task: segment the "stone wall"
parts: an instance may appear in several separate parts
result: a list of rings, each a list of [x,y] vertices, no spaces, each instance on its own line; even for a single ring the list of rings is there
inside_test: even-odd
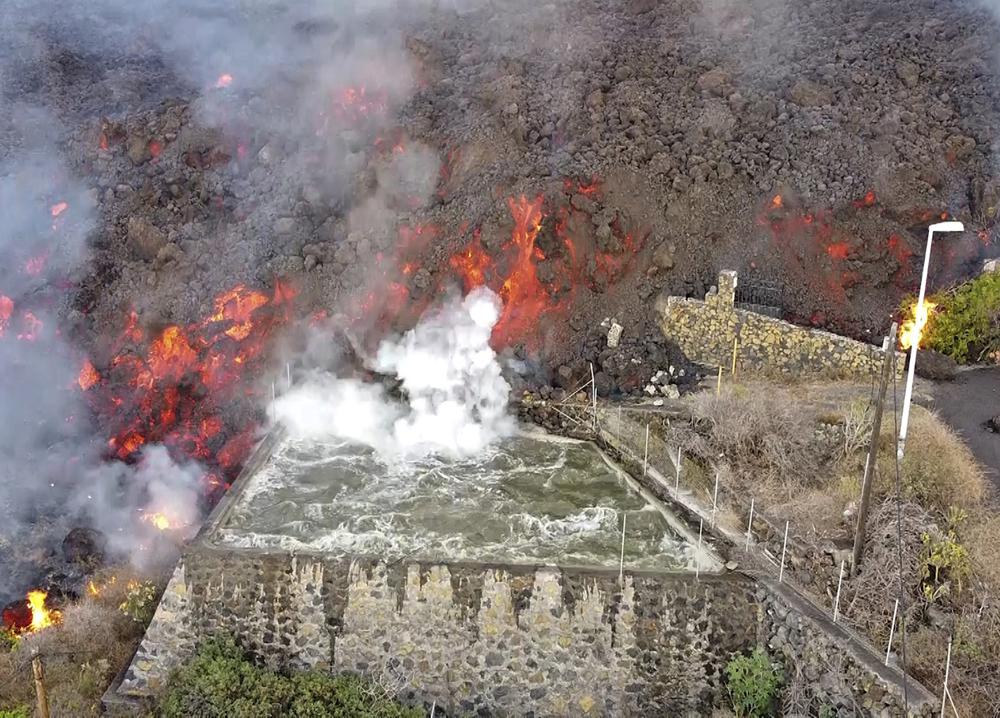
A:
[[[763,375],[784,376],[811,376],[833,378],[868,378],[879,373],[883,355],[881,348],[826,332],[802,327],[764,315],[735,308],[736,272],[724,271],[719,274],[718,286],[702,300],[671,296],[658,302],[661,328],[667,338],[675,342],[692,361],[712,367],[722,367],[727,374],[731,369],[735,340],[737,340],[737,370]],[[904,360],[902,354],[897,354],[897,371],[901,376]]]
[[[143,697],[160,689],[172,669],[189,656],[204,637],[228,631],[269,666],[358,672],[383,682],[410,703],[435,703],[450,715],[628,716],[645,715],[699,716],[725,701],[722,673],[731,655],[762,642],[820,677],[806,690],[830,692],[829,705],[870,705],[877,716],[884,707],[899,716],[900,695],[889,668],[882,676],[856,654],[843,636],[825,634],[817,620],[791,605],[785,591],[741,574],[703,575],[627,572],[622,587],[617,572],[471,564],[383,563],[371,560],[224,550],[202,543],[191,547],[176,569],[142,644],[116,692],[121,697]]]

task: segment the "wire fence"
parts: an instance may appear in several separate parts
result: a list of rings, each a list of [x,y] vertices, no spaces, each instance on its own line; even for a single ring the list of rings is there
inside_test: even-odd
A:
[[[721,460],[717,466],[706,466],[685,456],[684,447],[669,442],[671,423],[686,421],[680,410],[668,406],[609,404],[598,402],[593,380],[589,379],[551,406],[571,427],[589,432],[648,488],[679,510],[698,526],[695,576],[712,564],[709,551],[718,541],[729,545],[728,558],[740,558],[752,575],[767,577],[781,584],[800,585],[796,576],[803,573],[816,574],[818,563],[810,558],[813,546],[796,538],[790,520],[771,516],[754,495],[731,489],[727,482],[729,476]],[[854,596],[851,602],[845,601],[845,581],[850,579],[850,558],[842,557],[823,569],[827,570],[828,601],[810,601],[833,623],[852,630],[852,606],[885,600],[893,596]],[[909,703],[905,655],[905,618],[897,595],[882,662],[900,670],[905,702]],[[945,682],[941,697],[942,718],[947,707],[955,717],[959,715],[947,687],[951,655],[950,649],[945,664]],[[627,516],[623,516],[620,576],[629,568],[624,559],[627,536]],[[873,383],[869,407],[875,402],[875,389]],[[716,389],[721,387],[722,371]]]

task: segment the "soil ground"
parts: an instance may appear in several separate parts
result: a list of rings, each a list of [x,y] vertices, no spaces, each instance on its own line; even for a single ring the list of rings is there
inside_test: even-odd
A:
[[[1000,435],[986,429],[986,422],[992,417],[1000,414],[1000,367],[985,367],[962,371],[954,381],[935,385],[933,390],[934,406],[942,417],[966,442],[979,462],[986,468],[988,478],[995,489],[1000,490]]]

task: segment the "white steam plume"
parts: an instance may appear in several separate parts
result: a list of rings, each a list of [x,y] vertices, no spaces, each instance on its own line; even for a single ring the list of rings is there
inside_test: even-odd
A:
[[[387,458],[409,458],[431,454],[459,457],[473,456],[495,440],[511,433],[515,424],[506,410],[510,387],[501,374],[501,368],[488,340],[500,313],[500,299],[488,289],[479,288],[460,301],[453,300],[438,311],[423,318],[418,325],[397,340],[384,340],[370,364],[371,369],[398,378],[407,403],[391,399],[381,386],[322,372],[280,398],[275,405],[276,416],[295,437],[319,440],[346,440],[368,445]]]

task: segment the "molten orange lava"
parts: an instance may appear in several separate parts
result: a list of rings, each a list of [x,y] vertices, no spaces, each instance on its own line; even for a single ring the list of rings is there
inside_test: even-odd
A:
[[[32,616],[29,631],[33,632],[38,631],[58,623],[61,617],[60,612],[46,608],[45,603],[47,596],[47,592],[40,590],[34,590],[27,593],[27,600],[30,607]]]
[[[215,88],[226,88],[230,87],[233,81],[233,75],[226,73],[220,75],[215,84]]]
[[[44,270],[48,260],[48,253],[44,253],[30,258],[24,263],[24,273],[30,276],[39,276]]]
[[[32,342],[36,340],[43,327],[43,323],[31,311],[25,311],[22,316],[23,331],[16,336],[19,340]]]
[[[899,337],[899,344],[902,349],[908,349],[914,346],[919,347],[923,331],[929,318],[930,312],[938,305],[925,299],[919,307],[915,301],[909,309],[910,316],[903,322]]]
[[[3,337],[13,312],[14,306],[14,302],[10,297],[0,294],[0,337]]]
[[[149,141],[148,148],[151,156],[154,160],[158,158],[162,151],[162,144],[155,140]]]
[[[826,247],[826,253],[832,258],[842,260],[846,260],[850,253],[850,245],[846,242],[834,242]]]
[[[50,209],[51,216],[54,218],[62,214],[69,206],[67,202],[62,201],[53,205]]]
[[[107,446],[120,459],[129,460],[147,444],[162,443],[186,457],[235,473],[253,446],[256,428],[248,411],[252,402],[254,374],[273,330],[291,317],[291,302],[296,293],[289,285],[277,282],[272,297],[239,285],[217,296],[211,312],[205,319],[188,325],[172,324],[149,336],[139,324],[138,315],[130,312],[123,332],[111,348],[113,355],[99,375],[90,363],[82,368],[78,381],[94,411],[104,417],[113,430]],[[244,431],[233,438],[236,426],[228,426],[222,417],[231,415]],[[216,475],[214,486],[224,485]]]
[[[100,375],[89,360],[86,360],[80,370],[78,377],[77,382],[81,389],[85,391],[94,386],[100,379]]]
[[[782,195],[778,194],[772,198],[771,203],[771,209],[779,209],[783,207],[783,200]]]

